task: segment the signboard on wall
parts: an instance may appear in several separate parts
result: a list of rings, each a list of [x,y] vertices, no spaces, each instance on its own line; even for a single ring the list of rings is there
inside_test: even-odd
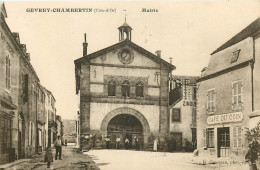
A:
[[[236,113],[231,113],[218,115],[210,116],[207,118],[207,124],[211,125],[212,124],[226,123],[233,122],[238,122],[243,120],[243,113],[241,112],[234,112]]]

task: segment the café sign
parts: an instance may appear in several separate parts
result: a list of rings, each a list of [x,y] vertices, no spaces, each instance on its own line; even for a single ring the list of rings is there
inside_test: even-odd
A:
[[[223,114],[219,115],[209,116],[207,119],[207,124],[212,125],[210,124],[226,123],[234,122],[238,122],[243,120],[243,113],[241,112],[234,112],[236,113]]]

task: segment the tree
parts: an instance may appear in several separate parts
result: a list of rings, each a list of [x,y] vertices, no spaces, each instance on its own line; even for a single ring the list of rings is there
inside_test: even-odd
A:
[[[251,165],[253,170],[257,170],[256,161],[258,158],[258,154],[260,150],[260,122],[259,122],[256,127],[250,130],[247,130],[246,135],[247,140],[249,144],[249,149],[245,157],[246,159],[250,161]]]

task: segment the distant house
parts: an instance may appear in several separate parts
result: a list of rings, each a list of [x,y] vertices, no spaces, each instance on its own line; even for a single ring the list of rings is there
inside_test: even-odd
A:
[[[199,77],[197,76],[173,76],[173,88],[169,94],[169,98],[170,106],[169,104],[170,112],[170,135],[171,143],[169,147],[169,151],[193,151],[196,147],[196,114],[196,84]]]

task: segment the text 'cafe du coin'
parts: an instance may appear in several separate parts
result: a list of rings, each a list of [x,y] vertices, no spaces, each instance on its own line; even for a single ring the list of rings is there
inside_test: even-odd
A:
[[[231,113],[218,115],[210,116],[207,118],[207,124],[214,124],[223,123],[234,122],[238,122],[243,120],[243,116],[242,112],[234,112],[236,113]]]

